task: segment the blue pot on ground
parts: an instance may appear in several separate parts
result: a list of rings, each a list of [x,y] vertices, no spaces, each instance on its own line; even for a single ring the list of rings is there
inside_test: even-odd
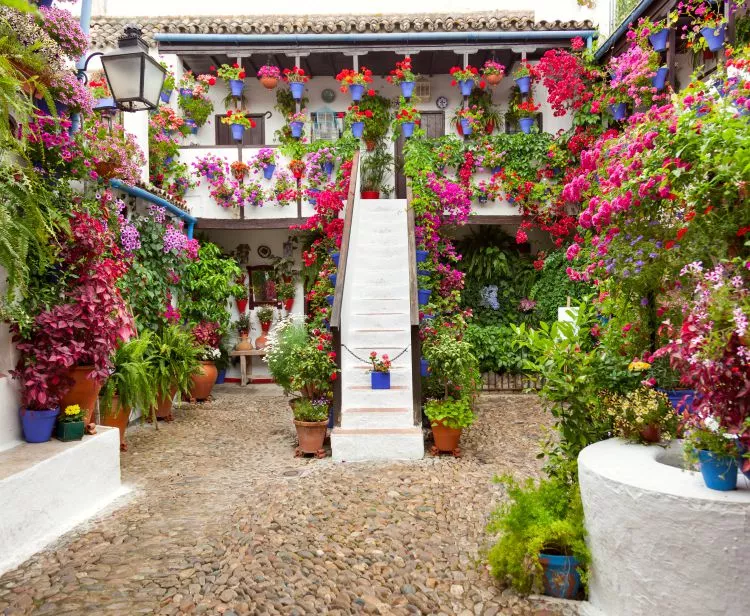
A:
[[[474,80],[470,79],[468,80],[462,80],[458,81],[460,90],[462,95],[466,97],[470,96],[475,84]]]
[[[294,100],[300,100],[302,97],[304,91],[305,85],[303,82],[290,82],[289,86]]]
[[[379,372],[371,371],[371,383],[372,389],[390,389],[390,379],[391,375],[390,372]]]
[[[192,89],[188,88],[180,88],[179,90],[179,94],[184,97],[187,98],[191,98],[193,97],[193,93]]]
[[[581,583],[580,574],[577,569],[578,561],[575,557],[540,553],[539,558],[544,574],[543,581],[544,591],[546,595],[566,599],[571,599],[577,595],[580,589]]]
[[[469,135],[473,132],[473,131],[470,120],[465,118],[461,118],[460,120],[462,131],[464,136]]]
[[[338,252],[333,252],[332,254],[331,252],[331,257],[336,267],[338,268],[339,264],[340,253]]]
[[[429,254],[430,253],[426,250],[416,250],[416,262],[419,263],[426,261],[427,258]]]
[[[294,138],[300,138],[302,134],[303,122],[298,121],[290,122],[291,133]]]
[[[410,138],[413,134],[415,123],[413,122],[403,122],[401,125],[402,133],[405,138]]]
[[[516,83],[519,88],[521,94],[528,94],[530,90],[531,77],[527,76],[526,77],[522,77],[515,80]]]
[[[233,97],[241,97],[244,87],[244,80],[236,79],[229,80],[230,92]]]
[[[233,140],[237,142],[242,142],[244,134],[245,128],[243,125],[237,124],[231,124],[231,132]]]
[[[725,39],[725,24],[723,24],[717,29],[708,27],[700,29],[701,34],[705,40],[711,52],[717,52],[723,47]]]
[[[695,393],[693,389],[677,390],[668,390],[657,388],[657,390],[666,394],[674,409],[679,413],[686,413],[691,414],[693,410],[693,404]]]
[[[327,303],[331,306],[333,306],[334,300],[334,295],[327,295],[326,298]]]
[[[701,473],[706,486],[711,489],[721,491],[728,491],[736,489],[738,467],[736,458],[728,457],[719,457],[708,451],[700,450],[698,453]]]
[[[172,89],[168,90],[162,90],[160,94],[160,99],[163,103],[168,104],[170,101],[173,91]]]
[[[652,85],[657,91],[661,91],[664,87],[666,83],[666,79],[668,74],[668,67],[660,67],[657,71],[655,76],[652,79]]]
[[[337,279],[337,274],[332,274],[330,275],[329,276],[329,280],[335,288]]]
[[[351,95],[353,101],[356,102],[360,101],[364,92],[364,86],[360,84],[350,84],[349,87],[349,91]]]
[[[421,376],[426,378],[429,374],[429,363],[427,359],[421,358],[420,361],[420,368]]]
[[[358,139],[362,137],[364,129],[364,121],[356,121],[351,123],[351,128],[353,136]]]
[[[428,304],[431,294],[431,290],[427,289],[418,289],[418,301],[419,305],[424,305]]]
[[[404,81],[400,83],[401,92],[404,98],[410,98],[413,94],[415,87],[416,83],[411,81]]]
[[[334,163],[329,161],[328,161],[324,163],[323,164],[323,169],[326,174],[330,177],[332,174],[334,170]]]
[[[226,373],[226,369],[221,369],[217,371],[217,377],[215,383],[216,384],[221,384],[225,383]]]
[[[669,28],[664,28],[654,32],[647,37],[652,46],[655,51],[660,52],[665,51],[666,49],[669,32]]]
[[[738,461],[738,466],[740,471],[750,480],[750,469],[744,471],[742,468],[743,461],[745,460],[744,455],[748,452],[748,448],[744,446],[741,442],[738,442],[738,448],[740,453],[740,457]]]
[[[264,169],[263,173],[264,177],[264,179],[269,180],[271,180],[273,176],[275,171],[276,165],[270,164],[268,164]]]
[[[534,123],[534,118],[529,117],[519,118],[519,124],[521,129],[524,134],[529,134]]]
[[[36,410],[22,409],[20,413],[24,437],[27,443],[42,443],[50,440],[55,427],[56,419],[59,413],[59,408],[43,410]]]
[[[623,102],[624,103],[618,103],[613,105],[609,105],[609,110],[612,115],[616,121],[621,121],[625,119],[627,114],[627,104]]]

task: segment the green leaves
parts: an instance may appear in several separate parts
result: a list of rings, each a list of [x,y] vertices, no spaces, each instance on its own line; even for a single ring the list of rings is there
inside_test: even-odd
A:
[[[442,400],[432,400],[425,403],[424,410],[425,416],[433,422],[440,422],[449,428],[458,429],[462,429],[468,427],[474,423],[476,417],[471,408],[471,400],[468,398],[463,398],[455,399],[451,397]]]

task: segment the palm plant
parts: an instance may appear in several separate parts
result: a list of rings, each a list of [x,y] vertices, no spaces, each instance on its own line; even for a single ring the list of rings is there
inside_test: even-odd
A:
[[[156,401],[156,389],[147,355],[150,346],[153,342],[154,334],[146,329],[139,338],[135,338],[123,344],[115,351],[112,361],[114,369],[103,387],[101,392],[100,409],[103,415],[124,411],[129,413],[132,408],[150,409]],[[115,396],[119,396],[119,409],[113,409],[113,401]]]

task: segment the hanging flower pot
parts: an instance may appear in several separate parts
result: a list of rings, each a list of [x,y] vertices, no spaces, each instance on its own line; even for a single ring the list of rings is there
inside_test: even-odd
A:
[[[654,32],[647,37],[654,50],[658,52],[662,52],[666,50],[667,43],[669,32],[669,28],[664,28]]]
[[[317,205],[318,195],[321,191],[318,189],[309,189],[308,192],[308,202],[312,205]]]
[[[364,199],[379,199],[379,195],[380,195],[379,191],[362,191],[361,194],[361,198]]]
[[[711,52],[717,52],[723,47],[725,39],[726,24],[723,24],[717,28],[707,27],[702,28],[700,32],[706,42],[708,47]]]
[[[427,258],[429,254],[430,253],[426,250],[420,250],[418,249],[414,252],[416,252],[416,262],[419,263],[426,261]]]
[[[338,268],[339,264],[340,254],[339,252],[333,252],[332,254],[331,252],[331,257],[336,267]]]
[[[334,168],[334,163],[330,161],[326,161],[323,165],[323,169],[326,174],[330,177],[332,175]]]
[[[244,135],[245,127],[239,124],[231,124],[231,132],[233,140],[241,144]]]
[[[303,122],[295,121],[290,123],[290,126],[292,137],[296,138],[300,138],[302,135],[302,130],[304,125]]]
[[[170,101],[173,92],[172,88],[168,90],[162,90],[160,94],[160,99],[163,103],[168,104]]]
[[[524,134],[529,134],[534,124],[534,118],[529,117],[519,118],[519,124],[521,129]]]
[[[464,135],[470,135],[473,131],[472,127],[471,122],[469,119],[465,118],[461,118],[460,121],[463,136]]]
[[[470,79],[466,80],[462,80],[458,82],[461,94],[466,97],[470,96],[475,84],[474,80]]]
[[[402,81],[400,84],[401,91],[403,96],[408,99],[412,96],[417,82],[411,81]]]
[[[409,138],[413,135],[415,124],[414,122],[402,122],[401,125],[402,133],[405,138]]]
[[[263,172],[264,178],[264,179],[268,180],[272,179],[275,171],[276,165],[272,164],[267,164],[264,168]]]
[[[502,80],[504,76],[498,73],[492,73],[490,74],[485,74],[484,77],[488,84],[492,86],[498,85]]]
[[[736,489],[738,468],[736,458],[732,457],[721,457],[705,450],[699,450],[698,455],[700,462],[700,470],[706,486],[711,489],[721,491],[728,491]]]
[[[360,101],[364,92],[364,86],[360,84],[349,84],[349,92],[351,96],[353,101],[356,102]]]
[[[418,301],[419,305],[425,305],[429,303],[430,296],[432,291],[428,289],[418,289]]]
[[[530,90],[531,80],[530,76],[526,76],[515,79],[515,81],[519,89],[521,94],[528,94]]]
[[[351,123],[351,128],[353,136],[358,139],[362,137],[364,130],[364,122],[360,121],[356,121]]]
[[[39,443],[46,442],[50,440],[55,427],[56,419],[59,413],[59,407],[54,409],[42,410],[21,409],[20,414],[24,439],[29,443]]]
[[[184,123],[189,129],[191,134],[195,135],[198,131],[198,126],[196,122],[191,118],[185,118]]]
[[[304,92],[305,84],[302,82],[290,82],[289,86],[294,100],[301,100]]]
[[[432,274],[433,273],[429,270],[423,269],[417,269],[417,272],[418,276],[431,276]]]
[[[240,79],[229,79],[230,92],[233,97],[241,97],[244,89],[244,80]]]
[[[327,295],[326,298],[326,302],[330,305],[328,306],[333,306],[334,300],[334,295]]]
[[[627,114],[627,104],[623,102],[624,103],[618,103],[613,105],[609,105],[609,110],[613,117],[617,121],[621,121],[625,119]]]
[[[263,87],[267,89],[272,90],[277,86],[278,82],[278,78],[268,77],[260,77],[260,81]]]
[[[329,279],[334,288],[335,288],[337,279],[337,275],[336,274],[332,274],[328,276]]]
[[[180,88],[179,91],[179,95],[183,97],[188,99],[192,99],[193,97],[193,93],[192,89],[188,88]]]
[[[660,67],[657,71],[655,76],[652,79],[652,85],[657,91],[661,91],[665,86],[668,73],[668,67]]]
[[[292,297],[284,300],[284,307],[287,312],[291,312],[292,309],[294,304],[295,299]]]
[[[391,385],[390,381],[391,373],[389,372],[383,372],[371,371],[371,385],[372,389],[390,389]]]
[[[575,557],[555,554],[539,553],[539,560],[542,565],[544,575],[543,580],[544,591],[546,595],[566,599],[571,599],[577,595],[579,591],[581,583],[580,574],[577,567],[579,563]]]
[[[52,6],[53,0],[37,0],[37,5],[42,8],[48,8]]]
[[[246,298],[240,298],[235,300],[237,305],[238,311],[240,315],[244,314],[246,310],[248,303],[248,299]]]

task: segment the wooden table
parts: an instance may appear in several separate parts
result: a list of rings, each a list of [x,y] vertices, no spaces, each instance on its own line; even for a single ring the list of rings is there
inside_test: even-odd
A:
[[[251,349],[249,350],[235,350],[229,353],[230,357],[240,357],[241,381],[241,386],[246,386],[252,375],[252,357],[255,356],[262,357],[266,355],[266,350],[257,350]],[[250,362],[246,361],[248,357],[250,357]]]

